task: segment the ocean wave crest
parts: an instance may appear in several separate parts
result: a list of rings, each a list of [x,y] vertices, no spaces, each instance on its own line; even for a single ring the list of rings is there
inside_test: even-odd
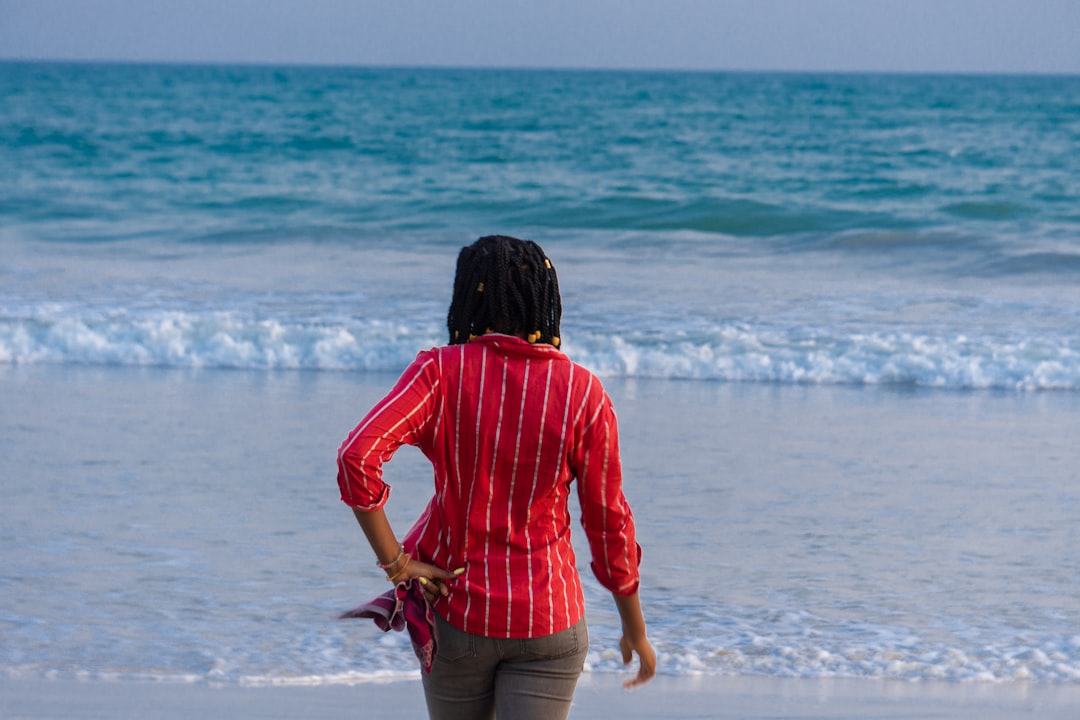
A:
[[[615,337],[599,346],[586,347],[574,357],[602,375],[639,377],[809,384],[893,385],[961,389],[1080,389],[1080,353],[1065,342],[1046,339],[1001,339],[923,334],[906,331],[842,332],[826,329],[770,330],[735,324],[695,337],[660,339],[652,337]]]
[[[831,328],[771,328],[731,322],[702,330],[616,335],[568,329],[565,349],[570,356],[603,377],[674,379],[795,384],[849,384],[963,389],[1080,390],[1080,351],[1069,337],[983,337],[890,330],[850,332]],[[0,362],[11,364],[96,364],[167,367],[399,372],[421,349],[443,343],[443,330],[435,325],[419,326],[374,319],[349,318],[323,322],[248,317],[238,312],[156,311],[134,316],[126,312],[77,311],[45,305],[25,313],[0,313]]]
[[[399,370],[412,359],[418,348],[436,344],[431,334],[381,320],[350,323],[304,323],[270,319],[251,319],[232,312],[195,313],[179,311],[164,311],[133,318],[122,312],[85,315],[73,315],[45,308],[24,317],[0,317],[0,362],[19,364],[95,364],[192,368],[222,368],[268,370]]]

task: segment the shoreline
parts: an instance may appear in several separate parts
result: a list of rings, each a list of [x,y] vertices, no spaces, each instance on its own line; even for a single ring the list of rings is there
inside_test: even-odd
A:
[[[1073,718],[1080,703],[1080,684],[1030,683],[955,683],[935,681],[912,682],[853,678],[794,678],[759,676],[659,676],[642,688],[627,692],[621,688],[623,673],[586,673],[579,684],[570,717],[580,720],[617,716],[622,720],[638,718],[720,718],[813,720],[831,718],[961,719],[1000,720],[1023,717],[1051,720]],[[166,720],[195,717],[228,717],[232,720],[304,717],[308,719],[425,717],[425,708],[419,679],[367,682],[351,685],[285,686],[248,686],[120,680],[94,680],[0,677],[0,715],[9,720],[43,720],[57,718],[80,720],[152,718]]]

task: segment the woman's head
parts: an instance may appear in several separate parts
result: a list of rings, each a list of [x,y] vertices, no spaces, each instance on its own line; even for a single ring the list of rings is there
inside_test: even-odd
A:
[[[496,332],[524,337],[530,341],[559,345],[561,302],[555,268],[536,242],[505,236],[487,236],[462,249],[458,258],[452,299],[448,314],[449,344],[460,344],[487,332]]]

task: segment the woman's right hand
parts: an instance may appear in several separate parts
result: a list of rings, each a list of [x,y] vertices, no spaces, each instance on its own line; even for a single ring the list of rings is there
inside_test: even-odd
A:
[[[416,560],[410,560],[402,576],[398,578],[398,582],[413,578],[417,579],[421,583],[427,602],[433,602],[440,597],[446,597],[449,593],[447,582],[452,580],[459,576],[461,572],[450,572],[436,566]]]

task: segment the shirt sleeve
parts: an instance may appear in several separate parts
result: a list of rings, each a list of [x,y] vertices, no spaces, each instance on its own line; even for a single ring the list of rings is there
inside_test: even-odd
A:
[[[593,412],[583,419],[584,425],[579,436],[579,448],[574,452],[582,522],[589,544],[592,558],[591,569],[601,585],[617,595],[630,595],[637,591],[640,583],[639,568],[642,548],[637,544],[634,517],[623,492],[617,423],[613,407],[607,395],[601,390],[601,397]]]
[[[388,395],[378,402],[348,435],[338,450],[338,482],[342,501],[356,510],[369,511],[382,507],[389,498],[390,486],[382,480],[382,467],[403,444],[417,444],[434,417],[436,392],[438,387],[437,361],[431,352],[422,352],[405,371]]]

